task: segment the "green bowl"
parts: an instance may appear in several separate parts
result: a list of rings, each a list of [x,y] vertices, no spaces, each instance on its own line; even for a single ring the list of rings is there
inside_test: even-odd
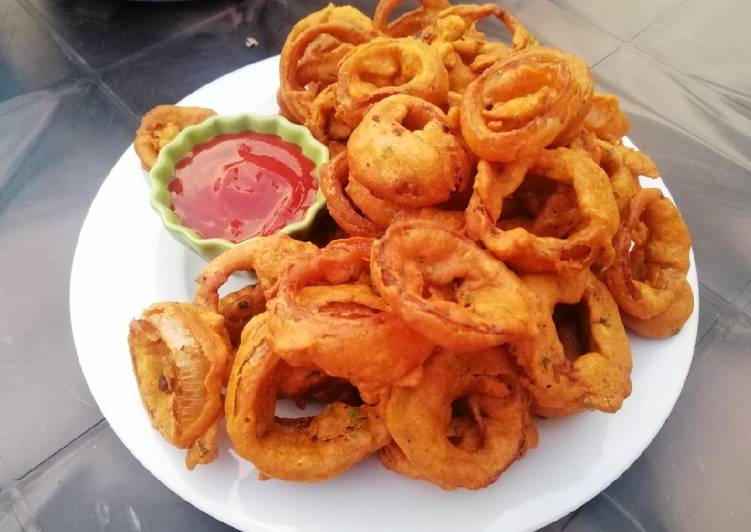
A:
[[[161,150],[156,163],[149,173],[151,192],[150,199],[152,207],[160,214],[165,227],[173,237],[205,259],[210,260],[225,251],[239,244],[220,238],[204,238],[196,231],[185,226],[170,207],[171,199],[168,185],[173,176],[176,164],[195,146],[220,135],[238,133],[249,131],[276,135],[287,141],[300,147],[306,157],[316,164],[316,176],[321,165],[329,160],[328,148],[316,140],[307,128],[297,125],[278,115],[258,115],[250,113],[228,116],[214,116],[199,124],[185,128],[178,136]],[[318,188],[314,201],[304,214],[301,220],[287,225],[279,231],[299,239],[306,239],[317,216],[325,208],[326,202],[324,196]]]

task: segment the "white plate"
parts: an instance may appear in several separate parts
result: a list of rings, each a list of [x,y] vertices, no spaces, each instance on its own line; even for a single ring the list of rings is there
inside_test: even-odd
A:
[[[433,532],[530,530],[546,525],[582,505],[621,475],[650,443],[667,418],[681,390],[692,359],[698,321],[697,280],[693,265],[689,277],[695,296],[697,308],[680,334],[663,342],[631,338],[634,356],[633,393],[617,414],[587,413],[559,420],[539,421],[540,445],[512,467],[491,487],[478,491],[445,491],[424,482],[410,480],[384,469],[373,456],[335,480],[312,485],[258,480],[254,467],[236,456],[223,436],[220,459],[189,473],[184,466],[184,453],[168,445],[151,427],[139,398],[126,342],[128,322],[152,302],[167,300],[192,301],[194,281],[204,262],[173,239],[149,205],[147,182],[134,151],[129,147],[107,177],[93,202],[82,229],[74,259],[70,288],[70,307],[73,332],[81,367],[92,393],[109,424],[136,458],[170,489],[200,509],[237,528],[258,531],[372,531],[429,530]],[[252,111],[274,114],[278,58],[270,58],[217,79],[184,99],[182,103],[210,107],[221,113]]]

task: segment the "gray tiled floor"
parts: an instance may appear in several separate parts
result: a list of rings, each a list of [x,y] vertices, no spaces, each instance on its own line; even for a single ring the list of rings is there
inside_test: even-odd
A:
[[[743,102],[747,106],[751,100],[751,76],[748,69],[751,64],[751,37],[746,26],[738,23],[738,20],[751,20],[751,3],[746,0],[722,0],[709,2],[702,0],[687,0],[657,22],[635,40],[638,47],[680,71],[702,81]]]
[[[556,4],[599,27],[607,31],[624,41],[628,41],[653,24],[683,0],[551,0]]]
[[[200,85],[239,66],[276,53],[293,22],[328,3],[324,0],[260,0],[149,4],[108,0],[5,0],[0,3],[0,127],[13,135],[0,135],[0,353],[0,532],[126,530],[226,530],[224,526],[194,509],[157,482],[118,441],[91,400],[76,361],[67,314],[68,275],[77,233],[88,205],[109,168],[130,141],[138,116],[153,104],[175,101]],[[747,530],[751,517],[751,460],[748,455],[751,358],[751,242],[747,229],[751,224],[751,34],[747,29],[751,6],[747,0],[501,0],[545,42],[581,54],[590,62],[601,89],[619,94],[633,121],[632,139],[656,159],[692,230],[701,284],[700,342],[687,384],[672,416],[646,453],[605,492],[579,510],[546,528],[546,532]],[[242,44],[248,35],[260,40],[261,46],[249,50]],[[358,0],[356,6],[371,15],[374,1]]]

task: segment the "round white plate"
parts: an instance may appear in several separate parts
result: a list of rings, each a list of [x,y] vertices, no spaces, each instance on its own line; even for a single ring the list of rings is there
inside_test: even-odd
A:
[[[449,493],[425,482],[410,480],[384,469],[373,456],[337,479],[313,485],[258,480],[255,468],[232,452],[225,435],[219,460],[190,472],[184,466],[184,452],[171,447],[151,428],[133,377],[126,339],[129,321],[154,301],[192,301],[195,278],[205,263],[173,239],[149,205],[147,181],[132,147],[127,149],[102,185],[82,227],[72,269],[70,289],[71,320],[79,361],[92,393],[109,424],[136,458],[170,489],[200,509],[237,528],[256,531],[307,532],[430,530],[434,532],[531,530],[546,525],[582,505],[621,475],[650,443],[667,418],[681,390],[692,359],[698,320],[698,306],[680,334],[663,342],[632,338],[634,362],[632,395],[617,414],[586,413],[559,420],[539,421],[540,446],[510,468],[494,486],[478,491],[458,490]],[[276,113],[275,98],[278,56],[246,67],[213,81],[180,103],[210,107],[222,114],[249,111]],[[696,272],[692,266],[689,278],[696,297]]]

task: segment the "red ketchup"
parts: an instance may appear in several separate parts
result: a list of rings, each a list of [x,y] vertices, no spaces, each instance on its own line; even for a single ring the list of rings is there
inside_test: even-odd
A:
[[[178,163],[168,187],[171,194],[171,207],[185,226],[194,229],[204,238],[220,237],[236,243],[257,235],[270,235],[292,222],[299,220],[313,201],[318,184],[314,174],[315,164],[304,156],[300,148],[274,135],[251,132],[221,135],[196,146]]]

